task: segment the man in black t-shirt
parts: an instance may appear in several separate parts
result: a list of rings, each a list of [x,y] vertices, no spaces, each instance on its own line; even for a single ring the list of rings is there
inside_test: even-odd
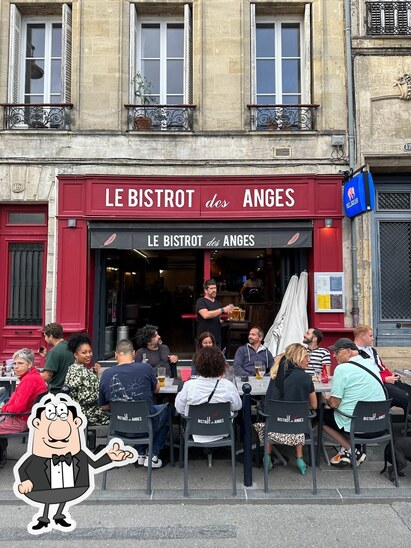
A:
[[[198,326],[197,331],[197,338],[205,331],[211,332],[214,336],[216,341],[216,345],[221,349],[221,327],[220,316],[223,314],[227,314],[235,307],[231,304],[222,308],[222,304],[216,300],[217,288],[216,283],[214,279],[210,279],[205,281],[203,285],[204,291],[204,296],[199,298],[196,303],[196,309]]]

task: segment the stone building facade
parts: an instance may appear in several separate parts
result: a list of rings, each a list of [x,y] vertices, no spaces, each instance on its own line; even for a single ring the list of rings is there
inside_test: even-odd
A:
[[[77,303],[88,310],[83,323],[72,323],[59,316],[58,303],[62,282],[58,270],[64,249],[59,245],[58,216],[62,178],[95,176],[111,179],[135,177],[201,178],[206,185],[208,177],[281,177],[301,178],[330,177],[335,188],[340,188],[342,173],[348,169],[347,146],[347,99],[343,0],[266,0],[162,0],[49,0],[2,1],[0,5],[0,100],[4,124],[0,130],[0,206],[3,216],[1,252],[3,261],[11,254],[8,245],[13,228],[8,216],[12,207],[20,236],[32,232],[17,214],[24,213],[24,207],[44,206],[47,216],[44,228],[44,285],[37,319],[43,323],[61,320],[67,332],[79,329],[93,330],[93,300]],[[358,121],[358,163],[367,163],[373,168],[408,170],[407,155],[401,148],[410,137],[404,109],[410,104],[402,100],[372,101],[375,96],[394,93],[391,82],[408,71],[406,55],[408,46],[395,38],[367,38],[362,3],[353,3],[356,98]],[[352,326],[350,227],[337,203],[333,226],[339,226],[340,270],[345,273],[343,311],[323,323],[332,338]],[[18,311],[10,312],[11,266],[0,302],[2,309],[0,355],[8,357],[25,336],[28,343],[39,338],[29,324],[19,326]],[[369,218],[360,219],[361,320],[372,321],[374,315],[371,295],[373,288]],[[137,73],[151,83],[148,98],[135,96]],[[140,131],[135,120],[144,113],[151,119],[151,126]],[[72,269],[85,269],[92,263],[90,248],[84,257]],[[317,215],[318,227],[327,216],[325,206]],[[311,295],[310,315],[317,320]],[[311,204],[314,194],[306,197]]]

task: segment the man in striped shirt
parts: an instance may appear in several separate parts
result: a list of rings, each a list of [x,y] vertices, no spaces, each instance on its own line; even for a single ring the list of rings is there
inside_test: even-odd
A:
[[[323,334],[319,329],[313,328],[309,328],[305,334],[303,342],[306,344],[309,352],[309,357],[310,361],[305,371],[312,375],[317,375],[321,374],[324,365],[326,366],[327,374],[330,375],[331,365],[331,357],[328,349],[320,347],[319,345],[323,338]]]

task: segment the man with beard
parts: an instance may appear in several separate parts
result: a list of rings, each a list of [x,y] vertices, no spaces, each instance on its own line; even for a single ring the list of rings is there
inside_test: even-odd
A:
[[[135,362],[147,362],[152,366],[155,373],[159,367],[166,367],[166,375],[168,376],[175,377],[176,365],[179,359],[177,355],[171,353],[169,347],[162,343],[161,337],[158,333],[158,327],[149,324],[138,330],[136,337],[136,342],[140,350],[136,351]]]
[[[211,332],[214,336],[217,348],[221,348],[221,327],[220,316],[223,314],[227,314],[235,307],[231,304],[227,305],[224,308],[221,303],[216,300],[217,290],[217,286],[214,279],[210,279],[205,281],[203,285],[204,291],[204,296],[199,298],[196,303],[197,323],[198,323],[197,332],[197,338],[205,331]]]
[[[248,337],[248,343],[240,347],[236,352],[233,363],[234,372],[236,376],[255,376],[255,362],[262,362],[265,366],[266,371],[270,369],[274,363],[274,359],[271,353],[263,344],[264,332],[260,327],[256,326],[250,329]]]
[[[327,370],[327,374],[330,375],[331,365],[331,357],[328,349],[320,347],[319,345],[323,338],[323,334],[319,329],[313,328],[309,328],[305,334],[304,337],[303,343],[307,345],[309,356],[309,363],[306,372],[312,375],[320,375],[325,364]]]

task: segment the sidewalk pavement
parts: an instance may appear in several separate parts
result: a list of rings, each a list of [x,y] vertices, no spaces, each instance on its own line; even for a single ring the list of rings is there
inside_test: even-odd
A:
[[[311,469],[309,466],[305,477],[301,475],[296,466],[292,448],[281,448],[281,452],[289,456],[289,466],[276,465],[269,473],[269,493],[263,493],[263,468],[253,467],[253,486],[245,488],[243,484],[243,467],[240,457],[237,463],[237,497],[232,497],[231,486],[231,460],[218,450],[213,461],[213,466],[209,469],[206,455],[193,453],[194,458],[189,460],[189,498],[183,497],[183,470],[178,467],[178,454],[175,469],[168,464],[161,468],[153,470],[152,493],[150,497],[146,493],[147,468],[131,465],[110,470],[107,479],[107,491],[102,490],[102,474],[95,476],[95,490],[84,504],[125,504],[142,503],[171,504],[175,503],[196,504],[223,504],[274,503],[279,504],[370,503],[388,503],[396,501],[411,502],[411,463],[406,477],[400,478],[400,487],[396,488],[388,479],[387,474],[380,474],[383,464],[383,446],[377,447],[367,446],[367,460],[359,467],[360,495],[355,495],[352,471],[350,466],[340,469],[326,465],[323,460],[317,471],[318,495],[312,495]],[[25,451],[25,446],[19,437],[9,441],[8,461],[4,468],[0,470],[0,505],[22,505],[12,492],[13,479],[13,466]],[[98,438],[98,444],[105,444],[104,438]],[[334,455],[334,449],[330,447],[329,454]],[[394,425],[398,432],[401,425]]]

